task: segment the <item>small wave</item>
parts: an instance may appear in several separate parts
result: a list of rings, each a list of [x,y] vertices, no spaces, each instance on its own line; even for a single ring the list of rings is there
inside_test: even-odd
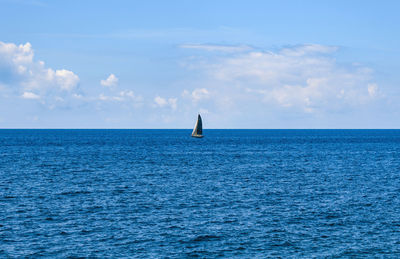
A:
[[[232,220],[224,220],[223,223],[234,223],[238,221],[239,220],[236,219]]]
[[[277,244],[273,244],[273,246],[278,247],[290,247],[294,246],[291,242],[287,241],[285,241],[285,242]]]
[[[92,192],[86,191],[67,191],[69,192],[64,192],[57,194],[60,195],[66,195],[64,196],[72,195],[85,194],[89,194]]]
[[[99,211],[103,209],[103,207],[98,205],[93,206],[89,207],[85,210],[87,210],[87,212],[94,212]]]
[[[196,237],[191,241],[195,242],[199,242],[210,241],[220,240],[220,237],[219,236],[211,235],[201,235]]]
[[[326,215],[325,218],[328,219],[333,219],[340,218],[340,215],[335,213],[330,213]]]
[[[123,193],[127,190],[121,189],[115,189],[117,190],[113,190],[113,194],[118,194]]]
[[[168,229],[184,229],[182,227],[173,225],[174,226],[169,226]]]
[[[94,232],[91,230],[87,230],[83,229],[79,232],[83,234],[88,234]]]

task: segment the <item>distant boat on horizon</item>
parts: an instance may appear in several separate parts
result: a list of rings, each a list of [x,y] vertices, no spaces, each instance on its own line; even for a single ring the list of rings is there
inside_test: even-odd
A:
[[[203,137],[202,132],[202,120],[200,114],[198,114],[197,122],[196,123],[191,136],[197,138],[201,138]]]

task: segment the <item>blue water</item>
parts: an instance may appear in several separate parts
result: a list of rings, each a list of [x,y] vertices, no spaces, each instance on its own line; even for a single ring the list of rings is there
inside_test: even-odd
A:
[[[179,258],[184,257],[304,257],[400,257],[400,130],[206,130],[204,139],[190,138],[190,130],[0,130],[0,257],[136,257],[140,258],[159,257]]]

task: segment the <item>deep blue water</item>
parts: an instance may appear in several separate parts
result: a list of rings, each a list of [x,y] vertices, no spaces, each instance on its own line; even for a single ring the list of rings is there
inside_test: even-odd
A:
[[[122,257],[154,258],[196,257],[305,257],[400,257],[400,130],[206,130],[204,139],[190,138],[190,130],[0,130],[0,257]]]

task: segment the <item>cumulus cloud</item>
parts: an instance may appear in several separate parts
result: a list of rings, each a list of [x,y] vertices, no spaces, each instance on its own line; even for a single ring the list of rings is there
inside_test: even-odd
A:
[[[2,75],[0,78],[0,83],[14,89],[22,91],[35,89],[42,92],[53,91],[71,91],[76,88],[79,82],[79,77],[71,71],[65,69],[57,70],[50,68],[46,68],[44,61],[34,61],[34,52],[30,43],[18,45],[11,43],[0,42],[0,68]]]
[[[142,97],[141,96],[137,96],[133,91],[129,90],[123,90],[125,91],[120,91],[120,92],[114,95],[109,95],[109,96],[102,93],[98,96],[98,100],[103,101],[108,101],[125,102],[134,101],[132,102],[137,102],[137,103],[142,101]]]
[[[295,108],[308,113],[318,111],[337,109],[365,104],[372,98],[377,98],[378,85],[373,82],[373,70],[359,65],[343,65],[336,62],[332,55],[339,48],[331,46],[317,45],[313,44],[284,48],[275,52],[252,51],[211,59],[206,62],[199,63],[197,68],[209,76],[208,81],[214,81],[213,98],[218,98],[220,103],[227,98],[236,102],[243,100],[247,102],[253,102],[259,100],[265,104],[285,108]],[[193,100],[199,100],[209,96],[208,91],[204,88],[194,90],[191,94]]]
[[[202,100],[207,99],[211,96],[210,95],[209,91],[205,88],[195,88],[191,93],[187,90],[184,90],[182,93],[182,97],[190,97],[194,103],[196,103]]]
[[[114,74],[110,74],[108,78],[104,80],[101,80],[100,82],[102,86],[110,87],[114,87],[117,86],[119,80]]]
[[[154,99],[154,103],[159,107],[169,107],[173,110],[176,110],[177,108],[177,98],[172,98],[166,99],[159,96],[156,96]]]
[[[79,77],[71,71],[63,69],[61,70],[56,70],[55,75],[51,75],[54,76],[61,89],[70,91],[71,90],[75,88],[79,81]]]
[[[167,100],[159,96],[157,96],[154,98],[154,102],[160,107],[163,107],[167,105],[168,104]]]
[[[376,97],[378,92],[378,88],[377,84],[368,84],[368,93],[370,97]]]
[[[24,92],[21,97],[25,99],[40,99],[40,96],[31,92]]]
[[[193,100],[198,101],[202,99],[207,99],[209,96],[209,91],[205,88],[200,88],[195,89],[192,93],[192,96]]]
[[[129,90],[124,90],[126,91],[122,91],[118,94],[120,94],[120,96],[125,97],[132,98],[130,99],[135,99],[136,97],[136,96],[133,91]]]

